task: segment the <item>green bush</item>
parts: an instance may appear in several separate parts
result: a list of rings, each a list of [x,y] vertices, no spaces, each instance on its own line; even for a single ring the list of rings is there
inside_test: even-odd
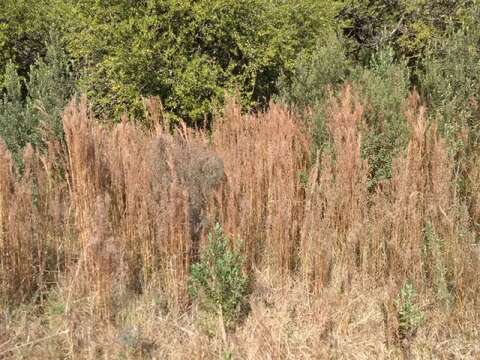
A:
[[[236,320],[245,312],[250,285],[250,278],[242,271],[243,257],[238,251],[230,249],[230,239],[223,232],[221,227],[218,223],[209,235],[208,239],[209,241],[208,246],[201,258],[200,262],[192,265],[189,286],[189,292],[193,299],[197,300],[202,309],[208,313],[222,316],[224,321],[225,326],[230,327],[234,326]]]
[[[366,127],[362,140],[362,156],[368,160],[371,171],[370,176],[369,186],[374,187],[378,182],[391,177],[392,159],[406,146],[408,138],[408,126],[403,114],[403,104],[409,92],[410,84],[410,74],[406,62],[395,61],[394,53],[391,48],[387,48],[373,55],[368,67],[361,70],[353,75],[353,87],[365,101],[365,116]]]
[[[343,39],[331,32],[323,39],[318,41],[314,50],[310,52],[303,52],[297,59],[291,76],[282,76],[279,81],[279,93],[278,100],[286,104],[303,116],[312,132],[314,143],[313,153],[329,146],[329,138],[325,123],[326,109],[329,97],[339,89],[355,70],[353,63],[348,59]]]
[[[11,62],[7,64],[3,78],[4,80],[2,86],[4,91],[0,101],[0,136],[3,141],[14,157],[17,162],[20,160],[22,150],[27,143],[33,143],[37,142],[36,135],[34,129],[36,125],[32,123],[32,119],[29,116],[28,112],[25,107],[22,95],[22,87],[23,79],[17,73],[17,67]]]
[[[452,154],[456,154],[467,147],[478,143],[480,132],[480,126],[478,122],[480,94],[480,50],[478,46],[480,39],[479,29],[478,25],[469,29],[454,32],[433,44],[423,60],[422,67],[418,72],[419,83],[423,97],[428,101],[431,117],[439,123],[439,129],[448,141]],[[461,133],[467,127],[469,131],[469,139],[465,139]]]
[[[476,192],[475,187],[471,186],[470,175],[472,168],[471,160],[478,152],[480,144],[480,85],[480,18],[480,2],[475,0],[477,7],[463,14],[464,21],[462,28],[448,27],[448,33],[443,38],[432,41],[420,67],[417,71],[417,76],[421,93],[428,106],[430,120],[436,123],[442,135],[447,141],[450,155],[455,160],[454,167],[455,179],[458,195],[470,204]]]
[[[61,27],[60,25],[63,20],[59,5],[62,0],[2,0],[0,3],[0,84],[4,81],[2,77],[9,62],[13,62],[16,65],[18,73],[23,77],[27,77],[30,68],[35,62],[39,56],[45,55],[46,50],[45,46],[48,40],[50,32]]]
[[[313,134],[315,150],[329,148],[329,138],[325,123],[329,104],[328,100],[331,95],[338,95],[338,90],[346,83],[351,83],[365,105],[364,117],[366,126],[363,130],[362,147],[362,156],[368,160],[371,169],[370,178],[370,187],[373,188],[378,182],[391,177],[392,158],[405,147],[408,137],[408,126],[403,114],[403,105],[410,88],[410,72],[406,62],[396,60],[393,49],[387,48],[375,53],[371,58],[368,66],[362,67],[348,59],[344,45],[337,37],[333,37],[308,58],[300,58],[290,84],[282,84],[282,99],[291,106],[301,109],[306,107],[314,110],[312,116],[306,116],[306,120],[311,123]]]
[[[417,331],[418,327],[422,325],[425,319],[424,314],[413,301],[416,295],[415,290],[411,282],[407,281],[400,290],[398,297],[395,302],[398,313],[399,331],[401,336],[408,338],[414,335]]]
[[[59,42],[58,38],[52,36],[50,44],[46,46],[47,52],[44,58],[40,58],[31,66],[28,80],[19,75],[17,66],[10,61],[7,65],[3,77],[4,81],[2,85],[3,93],[0,97],[0,136],[19,164],[23,149],[28,144],[38,147],[42,145],[42,137],[46,130],[52,133],[48,135],[62,138],[63,130],[61,122],[61,112],[74,93],[74,79],[71,73],[68,58]]]
[[[76,91],[75,82],[76,78],[73,72],[70,60],[68,54],[64,51],[65,46],[58,34],[51,34],[49,41],[46,45],[46,52],[45,56],[38,59],[30,69],[29,75],[29,79],[26,85],[27,91],[27,108],[33,117],[37,118],[36,122],[58,139],[61,139],[63,135],[63,127],[61,119],[61,115],[65,107],[74,95]]]
[[[333,88],[337,85],[341,84],[347,79],[352,69],[352,64],[347,57],[345,47],[342,39],[335,34],[330,34],[327,38],[318,42],[314,51],[310,52],[304,53],[297,59],[293,73],[289,78],[281,77],[279,83],[280,93],[279,99],[291,106],[301,109],[305,107],[312,107],[323,103],[328,92],[329,88]]]

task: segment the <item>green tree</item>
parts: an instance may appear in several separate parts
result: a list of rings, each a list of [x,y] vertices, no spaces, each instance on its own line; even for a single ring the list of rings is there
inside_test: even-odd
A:
[[[166,110],[175,116],[194,121],[199,120],[216,109],[222,103],[225,93],[240,92],[242,103],[247,108],[267,103],[276,90],[277,78],[283,73],[291,74],[297,55],[304,49],[313,48],[318,38],[333,26],[338,1],[248,0],[206,0],[190,1],[172,0],[118,1],[100,2],[92,0],[72,1],[70,15],[69,50],[83,70],[80,84],[91,100],[97,113],[107,116],[117,115],[124,112],[137,116],[142,116],[142,96],[160,96]]]
[[[17,66],[20,76],[27,77],[29,69],[35,62],[39,56],[45,55],[46,51],[45,45],[48,40],[50,32],[60,28],[62,20],[61,0],[2,0],[0,3],[0,74],[4,75],[7,63],[11,61]]]

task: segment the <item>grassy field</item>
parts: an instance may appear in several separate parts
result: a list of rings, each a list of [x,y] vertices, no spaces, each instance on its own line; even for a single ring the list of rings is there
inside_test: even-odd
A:
[[[26,148],[22,175],[17,174],[9,152],[0,144],[0,347],[0,358],[27,359],[168,359],[300,359],[369,359],[373,358],[470,359],[480,358],[480,257],[476,232],[480,218],[480,159],[473,153],[465,157],[460,168],[434,126],[426,121],[426,110],[414,92],[404,101],[410,136],[407,148],[393,159],[392,178],[369,187],[369,165],[361,153],[365,105],[347,85],[338,97],[330,98],[326,119],[330,147],[313,154],[310,125],[287,109],[273,103],[265,113],[245,116],[232,101],[210,129],[192,130],[180,124],[173,134],[165,128],[159,102],[148,101],[149,129],[126,121],[108,128],[94,121],[85,102],[71,103],[62,115],[66,141],[51,140],[42,154]],[[207,235],[217,221],[231,238],[241,238],[238,249],[244,260],[241,271],[251,279],[251,290],[244,296],[250,310],[227,328],[221,316],[206,315],[187,291],[191,265],[199,260],[208,244]]]

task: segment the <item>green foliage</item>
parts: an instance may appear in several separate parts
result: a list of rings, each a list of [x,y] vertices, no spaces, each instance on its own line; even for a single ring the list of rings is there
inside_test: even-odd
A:
[[[27,108],[30,112],[32,116],[37,118],[37,123],[55,137],[59,139],[63,137],[63,127],[61,119],[61,114],[68,101],[70,101],[75,92],[75,76],[71,69],[70,60],[64,49],[64,45],[58,35],[52,34],[49,42],[46,46],[46,54],[44,58],[39,58],[31,68],[29,74],[29,80],[26,85],[27,91]]]
[[[430,222],[427,222],[424,232],[424,243],[423,254],[425,265],[425,271],[430,280],[436,293],[438,300],[447,307],[450,305],[452,299],[447,284],[447,270],[444,259],[444,241],[438,236]]]
[[[3,83],[2,77],[9,62],[13,62],[17,67],[17,71],[22,77],[26,77],[30,68],[35,62],[39,56],[43,56],[46,51],[45,45],[49,37],[49,33],[58,27],[62,18],[58,4],[61,0],[38,0],[34,1],[26,0],[1,0],[0,5],[0,82]]]
[[[290,84],[282,83],[282,99],[290,105],[301,109],[306,107],[313,108],[314,115],[306,118],[311,124],[316,149],[328,148],[329,140],[325,125],[329,96],[338,93],[339,88],[346,82],[352,83],[355,91],[362,97],[365,103],[365,110],[364,114],[366,126],[362,143],[362,154],[369,162],[371,170],[370,187],[374,187],[378,182],[391,177],[391,171],[392,159],[406,146],[408,135],[408,126],[403,114],[403,103],[408,94],[410,87],[410,74],[406,61],[395,60],[394,51],[390,48],[383,49],[372,55],[368,67],[355,66],[353,62],[347,58],[343,42],[336,37],[332,37],[322,46],[317,47],[317,51],[307,58],[300,58]]]
[[[120,359],[141,358],[152,358],[151,353],[155,345],[151,340],[143,336],[140,328],[136,326],[131,326],[129,327],[123,328],[118,337],[119,344],[122,344],[125,349],[125,353],[121,353]]]
[[[368,61],[371,55],[380,49],[389,46],[393,48],[397,56],[407,58],[410,64],[415,64],[422,56],[430,41],[434,39],[441,39],[449,26],[458,27],[468,19],[467,14],[471,13],[478,5],[477,0],[457,1],[402,0],[391,1],[371,0],[346,1],[339,17],[348,23],[344,28],[344,33],[351,41],[352,52],[362,61]]]
[[[343,39],[332,33],[318,41],[313,51],[309,52],[303,52],[297,59],[291,76],[283,75],[279,80],[279,94],[278,99],[303,114],[313,134],[314,144],[314,152],[327,146],[329,139],[325,124],[326,108],[329,95],[337,91],[342,84],[350,78],[350,74],[355,70],[354,65],[347,57]],[[311,111],[310,115],[305,110]]]
[[[97,113],[110,116],[125,112],[137,116],[142,116],[142,96],[159,96],[168,112],[186,120],[197,121],[214,111],[223,100],[225,93],[233,94],[239,89],[243,106],[248,108],[260,104],[265,104],[276,91],[277,80],[281,73],[290,74],[298,53],[315,45],[317,38],[333,27],[333,19],[336,12],[336,1],[250,0],[211,0],[191,1],[165,0],[100,2],[91,0],[85,0],[72,3],[71,20],[71,30],[68,35],[70,52],[83,67],[81,86],[94,103]]]
[[[347,23],[343,29],[344,35],[350,40],[350,47],[359,60],[368,62],[372,54],[382,47],[387,46],[392,43],[392,37],[396,34],[395,27],[401,17],[402,1],[382,1],[358,0],[354,1],[347,1],[338,16]]]
[[[241,316],[245,309],[247,296],[249,292],[250,280],[248,276],[242,270],[243,259],[240,253],[235,250],[230,250],[230,239],[224,235],[221,227],[218,223],[209,235],[209,241],[208,246],[199,263],[192,265],[189,286],[189,291],[191,296],[198,301],[202,308],[209,313],[222,316],[226,326],[230,327],[234,325],[235,320]]]
[[[324,100],[327,93],[328,89],[344,82],[351,71],[351,62],[347,59],[345,46],[340,38],[334,34],[330,34],[326,39],[319,41],[316,46],[315,50],[310,53],[304,53],[297,59],[293,73],[289,79],[282,77],[279,82],[280,92],[280,98],[289,105],[301,108],[321,104]]]
[[[233,353],[229,351],[225,351],[223,355],[223,358],[226,360],[234,359],[233,358]]]
[[[366,123],[365,133],[362,142],[362,156],[368,160],[371,170],[369,186],[374,187],[378,182],[391,177],[392,159],[406,146],[408,138],[408,126],[403,114],[403,104],[408,94],[410,85],[408,68],[406,62],[395,61],[393,49],[387,48],[373,55],[370,62],[370,66],[354,74],[353,78],[354,89],[364,98],[366,103],[364,116]]]
[[[35,64],[31,66],[29,73],[30,77],[27,81],[19,75],[17,66],[11,62],[8,63],[3,77],[4,81],[2,85],[3,95],[0,100],[0,136],[19,164],[23,148],[29,143],[36,147],[42,145],[42,130],[50,131],[56,138],[61,138],[63,130],[60,115],[64,107],[73,94],[74,88],[74,80],[70,72],[68,59],[58,42],[58,38],[52,37],[51,43],[47,47],[46,57],[37,59]],[[26,99],[23,92],[27,93]]]
[[[446,37],[432,44],[423,61],[422,70],[417,71],[422,94],[429,106],[431,117],[438,122],[440,130],[448,141],[453,154],[463,151],[466,147],[477,144],[480,136],[480,127],[478,123],[480,94],[480,49],[478,45],[480,41],[479,25],[459,31],[453,32]],[[461,133],[465,128],[469,128],[469,138],[465,139]]]
[[[422,325],[425,319],[424,314],[418,307],[414,302],[416,294],[415,290],[411,282],[407,281],[400,290],[399,295],[395,302],[398,312],[399,330],[401,337],[408,337],[414,335],[418,327]]]
[[[7,64],[5,72],[3,76],[4,81],[3,83],[4,93],[0,101],[0,136],[17,161],[19,161],[23,147],[28,143],[36,142],[34,131],[34,126],[31,121],[25,108],[22,98],[22,85],[23,79],[18,75],[16,66],[11,62]]]

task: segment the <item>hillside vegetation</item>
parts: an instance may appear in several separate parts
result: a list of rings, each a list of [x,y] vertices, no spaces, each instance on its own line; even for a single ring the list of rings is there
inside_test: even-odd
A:
[[[480,4],[476,1],[306,1],[252,0],[178,1],[4,0],[0,8],[0,358],[25,359],[297,359],[310,358],[475,359],[480,357],[480,236],[480,77]]]

